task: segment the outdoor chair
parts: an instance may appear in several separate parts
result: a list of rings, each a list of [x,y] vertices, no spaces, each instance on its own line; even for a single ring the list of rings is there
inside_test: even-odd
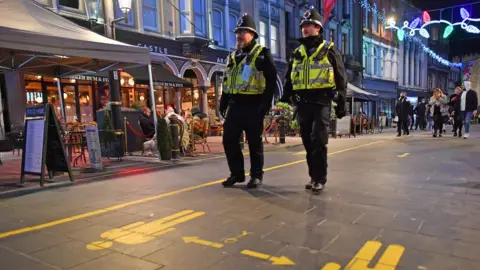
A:
[[[192,148],[192,153],[196,152],[195,151],[195,145],[198,144],[202,145],[204,155],[206,153],[205,148],[206,146],[208,150],[208,152],[212,152],[209,146],[207,141],[209,128],[209,122],[208,118],[202,119],[196,117],[195,116],[191,122],[192,140],[191,144]]]
[[[2,158],[3,153],[5,152],[9,152],[13,150],[13,145],[11,141],[7,139],[5,140],[0,140],[0,165],[3,165]]]

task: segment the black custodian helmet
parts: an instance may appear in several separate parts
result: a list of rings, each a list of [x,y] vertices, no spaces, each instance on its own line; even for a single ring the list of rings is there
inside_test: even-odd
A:
[[[319,12],[312,6],[310,9],[305,12],[303,16],[301,21],[300,26],[301,27],[305,24],[314,24],[320,26],[322,29],[323,31],[323,26],[321,22],[321,16]]]
[[[249,31],[253,33],[254,33],[254,38],[256,39],[258,38],[258,34],[256,31],[256,26],[254,21],[252,17],[246,13],[242,14],[244,15],[237,21],[236,29],[235,27],[234,33],[237,33],[238,31],[245,30]]]

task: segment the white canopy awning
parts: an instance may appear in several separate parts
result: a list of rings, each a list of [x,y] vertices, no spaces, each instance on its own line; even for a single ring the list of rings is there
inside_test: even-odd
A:
[[[118,63],[133,65],[146,65],[151,63],[149,49],[130,45],[110,39],[80,26],[58,15],[32,0],[0,0],[0,72],[19,70],[47,75],[72,73],[80,71],[97,71],[111,67]]]
[[[348,83],[347,86],[347,98],[354,98],[366,101],[372,101],[377,99],[378,95],[376,94],[371,93],[360,88],[350,83]]]

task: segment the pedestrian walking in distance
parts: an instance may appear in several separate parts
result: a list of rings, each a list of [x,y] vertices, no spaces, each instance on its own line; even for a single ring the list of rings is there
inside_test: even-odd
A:
[[[284,91],[281,101],[293,103],[297,106],[297,119],[300,126],[300,131],[303,144],[308,155],[306,155],[310,179],[305,188],[317,192],[322,190],[327,181],[327,147],[329,135],[331,104],[332,100],[337,103],[335,110],[337,118],[341,119],[345,114],[345,104],[347,77],[341,54],[333,43],[323,39],[323,28],[319,12],[312,7],[304,15],[300,24],[303,37],[298,40],[302,44],[295,49],[289,62]]]
[[[397,132],[397,137],[400,137],[402,134],[402,130],[404,135],[409,135],[409,116],[412,109],[411,106],[410,102],[408,101],[406,92],[402,92],[397,102],[396,107],[396,114],[398,115]]]
[[[264,157],[262,137],[264,117],[270,110],[276,87],[277,73],[270,50],[259,44],[255,41],[258,37],[256,26],[252,17],[245,13],[238,21],[234,32],[236,36],[236,51],[229,55],[223,83],[223,91],[220,103],[220,113],[225,118],[223,138],[223,144],[231,175],[222,183],[224,187],[231,187],[237,183],[245,182],[244,158],[240,144],[241,134],[245,131],[249,147],[251,168],[250,172],[251,180],[247,183],[247,188],[255,188],[262,184],[263,176]]]
[[[439,137],[443,137],[442,136],[444,121],[445,117],[448,117],[448,96],[444,95],[440,88],[435,88],[434,93],[429,102],[431,106],[431,115],[433,116],[434,126],[434,131],[432,135],[433,137],[437,137],[437,131]]]

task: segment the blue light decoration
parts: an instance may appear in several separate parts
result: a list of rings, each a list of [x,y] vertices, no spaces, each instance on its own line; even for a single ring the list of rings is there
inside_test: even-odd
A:
[[[388,29],[402,30],[405,32],[409,32],[409,36],[415,36],[417,31],[422,37],[429,38],[430,36],[429,32],[424,28],[430,25],[437,24],[445,24],[449,25],[445,29],[443,35],[443,39],[447,38],[453,31],[455,26],[460,25],[462,29],[470,33],[475,34],[480,34],[480,29],[475,26],[467,23],[474,22],[479,22],[480,18],[471,18],[469,12],[464,8],[460,8],[460,14],[463,20],[458,22],[453,23],[446,20],[431,20],[429,15],[427,11],[424,11],[422,15],[423,20],[423,24],[419,27],[420,22],[420,18],[417,18],[410,23],[407,21],[404,22],[402,27],[399,27],[393,24],[387,24],[385,28]]]
[[[421,39],[417,38],[418,37],[407,36],[406,38],[413,41],[417,43],[422,47],[423,51],[429,55],[431,57],[436,60],[440,63],[446,66],[457,68],[460,68],[460,70],[463,66],[462,62],[458,63],[451,62],[437,54],[433,51],[427,46],[423,43]]]
[[[463,64],[461,63],[455,63],[451,62],[437,54],[424,44],[422,40],[413,36],[415,36],[415,30],[419,32],[421,36],[425,38],[429,38],[430,36],[429,32],[424,28],[425,24],[431,22],[431,18],[427,11],[423,11],[422,17],[424,25],[419,29],[410,29],[408,25],[412,25],[419,26],[412,23],[418,20],[418,25],[421,19],[417,18],[410,24],[405,20],[403,28],[396,27],[394,21],[387,21],[384,13],[380,13],[376,8],[369,4],[367,0],[351,0],[356,3],[360,3],[361,7],[365,9],[373,14],[380,20],[385,23],[385,29],[392,29],[397,30],[397,37],[401,42],[406,38],[415,42],[419,44],[427,55],[438,61],[440,63],[446,66],[457,68],[462,68]],[[465,20],[465,18],[470,21],[480,21],[480,19],[470,19],[467,11],[462,8],[464,12],[461,11],[462,18]],[[475,32],[480,30],[474,26],[470,25],[465,27],[473,26],[468,30]],[[409,35],[405,35],[405,29],[409,30]],[[452,25],[452,33],[453,31],[453,26],[450,22],[444,21],[447,23]]]

